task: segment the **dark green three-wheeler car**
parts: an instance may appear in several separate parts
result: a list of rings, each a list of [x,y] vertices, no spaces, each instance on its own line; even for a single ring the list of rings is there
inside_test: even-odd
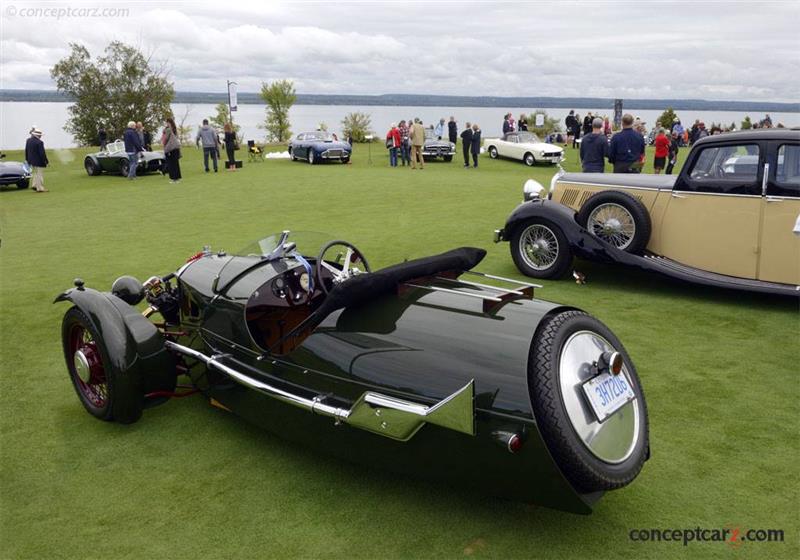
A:
[[[97,292],[79,281],[55,300],[72,302],[62,325],[64,353],[71,380],[85,408],[98,418],[125,423],[138,421],[144,409],[182,394],[176,383],[181,375],[212,402],[286,438],[361,463],[463,485],[482,492],[585,514],[604,492],[630,484],[649,456],[647,407],[634,365],[618,338],[599,321],[577,309],[532,298],[534,285],[472,271],[485,255],[483,249],[464,248],[371,271],[365,257],[352,243],[286,232],[265,238],[236,255],[202,251],[173,273],[141,282],[127,275],[115,280],[110,292]],[[134,307],[146,301],[144,312]]]

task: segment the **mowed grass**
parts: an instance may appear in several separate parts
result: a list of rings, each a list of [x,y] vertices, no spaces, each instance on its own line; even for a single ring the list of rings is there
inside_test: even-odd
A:
[[[375,268],[464,245],[485,247],[489,252],[479,270],[520,279],[505,244],[492,245],[491,235],[520,200],[523,181],[532,176],[547,185],[554,170],[481,157],[480,169],[463,170],[460,163],[430,163],[422,170],[388,169],[385,149],[375,144],[370,165],[367,146],[357,145],[352,165],[309,165],[280,159],[251,164],[236,172],[203,173],[199,151],[185,148],[182,184],[172,186],[159,174],[131,182],[115,176],[87,177],[81,166],[85,149],[50,153],[53,164],[46,172],[47,195],[15,190],[1,192],[0,291],[2,347],[0,370],[0,558],[434,558],[640,558],[685,556],[798,558],[798,477],[800,422],[800,325],[797,301],[688,285],[627,269],[577,261],[588,282],[546,281],[536,296],[580,307],[601,319],[618,334],[638,366],[649,404],[652,457],[632,486],[606,495],[591,516],[579,516],[479,495],[468,488],[451,488],[344,463],[297,446],[212,407],[197,395],[148,410],[139,424],[124,426],[97,421],[84,412],[69,382],[62,354],[59,325],[67,304],[52,305],[53,298],[80,276],[91,287],[106,290],[117,276],[129,273],[141,279],[173,271],[204,245],[232,251],[263,235],[284,229],[328,231],[359,246]],[[640,528],[697,528],[784,529],[785,543],[743,543],[737,550],[725,543],[631,543],[628,532]],[[577,169],[577,153],[569,149],[566,168]]]

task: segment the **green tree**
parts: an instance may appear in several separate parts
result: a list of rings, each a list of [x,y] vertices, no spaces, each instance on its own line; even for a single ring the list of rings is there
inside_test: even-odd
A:
[[[752,128],[752,123],[750,118],[748,114],[744,119],[741,124],[741,130],[748,130]]]
[[[262,83],[260,95],[267,105],[265,122],[262,127],[266,130],[268,141],[286,142],[291,135],[289,116],[289,110],[296,100],[296,94],[292,80],[278,80],[271,83]]]
[[[657,122],[661,121],[661,126],[667,130],[667,131],[671,130],[672,124],[678,120],[678,118],[674,111],[672,107],[668,107],[661,115],[657,120]]]
[[[224,128],[225,124],[231,122],[230,117],[230,113],[228,105],[225,103],[220,103],[216,105],[216,115],[212,117],[208,117],[210,124],[216,129],[221,131]],[[234,132],[238,135],[241,127],[237,124],[233,123]]]
[[[154,67],[152,60],[133,47],[114,40],[105,49],[104,54],[93,61],[88,50],[80,44],[70,43],[71,53],[56,63],[49,72],[58,90],[75,100],[68,110],[70,115],[64,129],[72,134],[79,145],[96,145],[99,125],[104,125],[110,139],[120,138],[129,120],[141,121],[147,129],[154,131],[159,130],[165,118],[171,114],[170,104],[174,96],[174,90],[163,65]]]
[[[346,138],[351,137],[354,142],[365,142],[367,136],[372,134],[371,125],[371,117],[369,114],[360,112],[353,112],[347,114],[342,121],[342,132]]]
[[[561,130],[559,119],[549,116],[545,110],[538,109],[531,112],[528,118],[528,129],[540,136],[544,137],[554,132],[560,132]],[[539,127],[536,126],[536,115],[540,114],[544,116],[543,126]]]

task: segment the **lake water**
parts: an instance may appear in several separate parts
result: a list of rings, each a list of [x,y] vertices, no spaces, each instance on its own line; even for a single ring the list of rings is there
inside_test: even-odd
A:
[[[420,107],[386,106],[295,105],[290,111],[291,129],[295,133],[317,129],[320,123],[325,123],[330,131],[340,132],[341,121],[347,113],[361,111],[371,115],[372,130],[382,137],[392,122],[419,116],[425,124],[436,124],[441,117],[455,116],[460,130],[467,121],[479,123],[485,138],[500,134],[504,114],[509,111],[516,117],[521,113],[530,114],[532,108],[506,107]],[[68,117],[68,102],[0,102],[0,149],[22,149],[31,126],[35,125],[44,131],[43,141],[48,148],[69,148],[75,145],[71,136],[62,129]],[[749,113],[733,111],[676,111],[684,124],[691,124],[697,118],[709,125],[713,122],[729,125],[734,122],[738,125],[748,113],[754,122],[764,117],[763,113]],[[264,141],[265,132],[257,126],[265,119],[264,105],[240,105],[234,116],[235,122],[242,126],[242,138]],[[186,123],[199,124],[205,118],[215,114],[214,104],[173,104],[173,110],[177,121],[190,109]],[[774,124],[781,122],[788,127],[800,125],[800,113],[770,113]],[[662,111],[648,110],[631,110],[632,115],[639,116],[651,126]],[[613,117],[613,108],[575,109],[582,116],[588,112]],[[544,108],[550,116],[557,117],[562,124],[569,110],[558,108]]]

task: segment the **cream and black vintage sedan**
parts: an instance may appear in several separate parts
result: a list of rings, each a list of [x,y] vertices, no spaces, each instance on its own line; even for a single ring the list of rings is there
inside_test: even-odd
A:
[[[511,214],[502,230],[495,230],[495,241],[509,241],[513,260],[522,273],[537,278],[558,278],[570,269],[573,257],[632,265],[692,282],[722,287],[800,296],[800,144],[800,129],[774,129],[731,133],[704,138],[694,145],[679,176],[626,174],[560,173],[552,179],[550,192],[532,180],[525,184],[525,201]]]
[[[487,152],[492,159],[507,158],[521,161],[530,167],[538,163],[557,164],[563,160],[563,149],[555,145],[543,142],[532,132],[525,131],[509,132],[500,138],[486,138],[483,143]]]

